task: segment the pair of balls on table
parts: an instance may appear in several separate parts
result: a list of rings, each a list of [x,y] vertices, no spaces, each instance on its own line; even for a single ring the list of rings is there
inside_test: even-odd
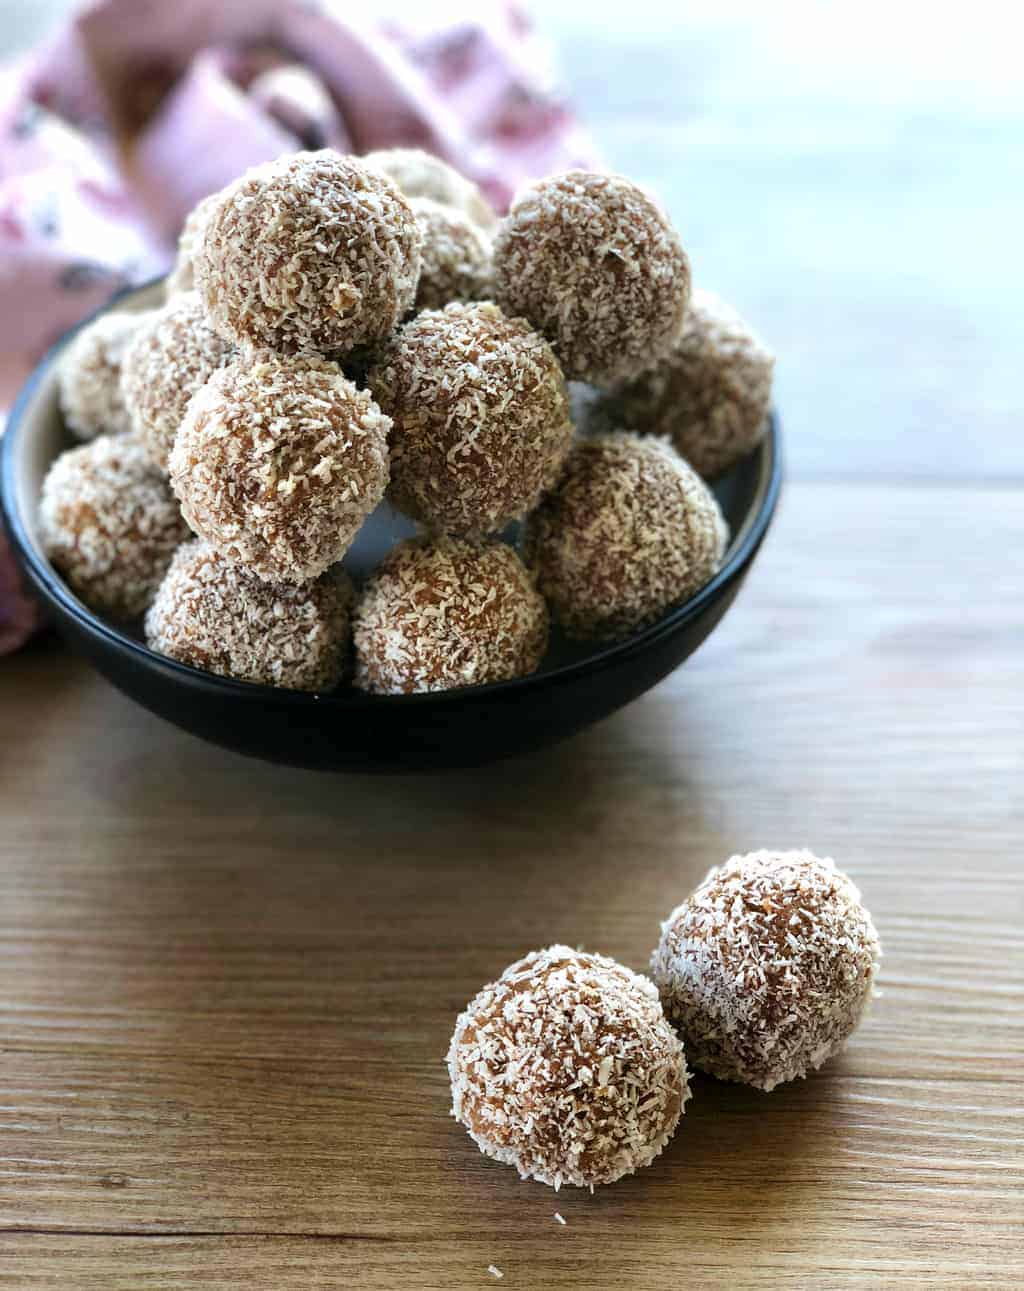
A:
[[[686,1061],[715,1076],[766,1091],[815,1069],[840,1050],[858,1024],[871,997],[880,954],[877,933],[854,885],[832,863],[805,852],[756,852],[712,870],[693,895],[669,916],[651,963],[651,981],[600,955],[588,954],[557,945],[527,956],[478,993],[458,1018],[447,1056],[453,1113],[485,1154],[545,1184],[587,1186],[609,1183],[653,1162],[672,1137],[690,1093]]]

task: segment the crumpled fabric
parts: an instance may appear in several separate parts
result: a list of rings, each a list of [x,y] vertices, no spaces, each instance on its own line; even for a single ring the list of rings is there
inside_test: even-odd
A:
[[[374,6],[372,19],[338,0],[92,0],[43,48],[0,71],[0,408],[6,407],[40,356],[75,322],[104,303],[116,291],[166,271],[184,218],[198,201],[253,165],[300,148],[332,147],[355,152],[411,145],[434,152],[477,181],[500,210],[523,181],[557,170],[595,164],[593,146],[557,89],[548,53],[522,8],[511,0],[483,5],[454,0],[428,5],[401,0]],[[38,624],[0,530],[0,653],[16,648]]]

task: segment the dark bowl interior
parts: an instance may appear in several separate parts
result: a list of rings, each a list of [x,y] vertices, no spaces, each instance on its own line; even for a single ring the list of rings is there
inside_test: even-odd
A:
[[[319,696],[237,682],[184,666],[150,651],[136,634],[98,618],[77,599],[51,567],[40,546],[36,526],[37,499],[47,467],[68,442],[57,405],[56,364],[67,337],[40,364],[16,402],[0,445],[0,502],[15,551],[27,577],[65,636],[118,688],[156,714],[201,737],[243,753],[281,763],[326,770],[400,772],[475,765],[550,745],[611,714],[656,684],[697,649],[731,606],[772,519],[782,479],[777,417],[759,448],[714,485],[733,534],[721,571],[699,593],[629,639],[609,646],[581,645],[556,636],[540,671],[526,679],[441,693],[398,697],[371,697],[347,687]],[[407,520],[385,506],[371,517],[344,563],[358,581],[396,539],[412,531]],[[159,300],[158,285],[122,295],[117,308],[145,308]]]

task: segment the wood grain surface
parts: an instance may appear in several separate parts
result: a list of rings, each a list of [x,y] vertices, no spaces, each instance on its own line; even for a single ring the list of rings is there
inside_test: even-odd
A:
[[[795,484],[737,607],[698,655],[658,690],[601,726],[541,756],[477,771],[404,779],[348,779],[273,768],[203,745],[132,706],[50,638],[0,665],[0,1285],[19,1289],[470,1288],[493,1286],[492,1263],[508,1288],[1021,1287],[1024,1283],[1024,794],[1021,777],[1024,724],[1024,508],[1013,490]],[[605,951],[643,970],[663,915],[714,865],[739,849],[805,845],[833,855],[858,881],[884,940],[883,994],[845,1054],[812,1078],[766,1095],[700,1078],[676,1138],[654,1167],[597,1193],[552,1192],[484,1159],[450,1117],[442,1059],[456,1012],[473,992],[523,951],[558,939]]]
[[[624,713],[545,755],[505,766],[421,779],[361,780],[274,769],[203,745],[132,706],[49,638],[0,665],[0,1287],[70,1291],[515,1288],[609,1291],[1024,1287],[1024,520],[1020,394],[1023,81],[1001,0],[941,11],[918,3],[679,5],[653,0],[615,7],[563,0],[534,11],[559,48],[572,92],[609,162],[662,192],[693,256],[696,279],[737,303],[775,347],[792,476],[780,519],[734,611],[687,667]],[[845,1054],[809,1080],[763,1095],[699,1078],[678,1135],[653,1168],[593,1195],[550,1191],[484,1159],[450,1117],[442,1059],[456,1012],[474,991],[525,950],[557,939],[608,952],[643,970],[663,915],[715,864],[737,850],[804,844],[834,855],[859,883],[884,940],[883,994]],[[23,49],[70,0],[0,0],[0,50]]]

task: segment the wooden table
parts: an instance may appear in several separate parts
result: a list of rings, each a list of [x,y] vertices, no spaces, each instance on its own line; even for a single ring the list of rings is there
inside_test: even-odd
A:
[[[544,756],[469,773],[399,780],[326,777],[272,768],[203,745],[135,708],[49,639],[0,666],[0,1286],[73,1289],[484,1288],[495,1264],[508,1288],[1021,1287],[1024,1283],[1024,987],[1021,742],[1024,725],[1024,507],[1012,489],[796,484],[738,606],[692,663],[631,709]],[[836,856],[861,886],[885,942],[883,995],[846,1053],[812,1078],[766,1096],[700,1078],[676,1139],[654,1167],[593,1195],[530,1184],[483,1158],[450,1117],[442,1058],[456,1012],[474,990],[524,950],[556,940],[597,948],[643,970],[661,918],[713,864],[749,847],[806,845]]]
[[[1024,1284],[1024,752],[1024,499],[1008,482],[1021,478],[1019,248],[1024,192],[1018,160],[1024,109],[1016,48],[989,4],[919,27],[916,6],[735,3],[704,7],[648,0],[617,8],[569,0],[535,11],[559,44],[574,93],[610,162],[664,193],[693,256],[696,278],[740,305],[776,347],[793,476],[779,521],[735,610],[689,666],[626,712],[547,755],[477,772],[413,780],[334,779],[271,768],[203,746],[134,708],[50,640],[0,664],[0,1286],[71,1291],[488,1288],[492,1263],[508,1288],[659,1291],[672,1288],[1021,1288]],[[663,916],[713,864],[749,847],[806,845],[834,854],[859,882],[885,942],[883,996],[845,1055],[808,1080],[766,1096],[700,1079],[677,1137],[655,1167],[594,1195],[551,1192],[483,1159],[450,1117],[442,1059],[457,1009],[518,954],[557,939],[603,950],[642,970]],[[9,0],[0,45],[19,39],[68,0]]]

